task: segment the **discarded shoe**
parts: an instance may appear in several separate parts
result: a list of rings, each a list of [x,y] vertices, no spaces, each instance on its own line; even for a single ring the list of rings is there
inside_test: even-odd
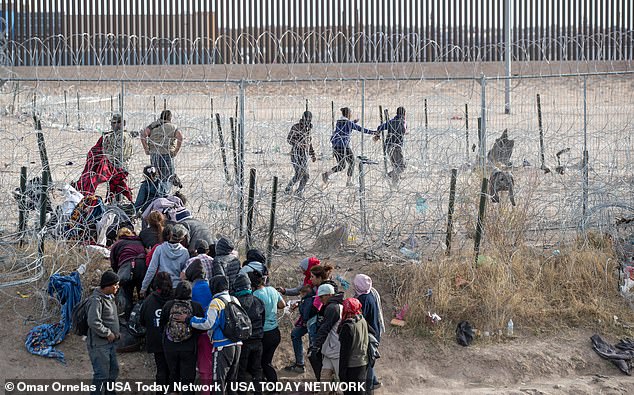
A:
[[[303,365],[292,364],[292,365],[287,366],[283,369],[286,371],[299,374],[305,373],[305,366]]]

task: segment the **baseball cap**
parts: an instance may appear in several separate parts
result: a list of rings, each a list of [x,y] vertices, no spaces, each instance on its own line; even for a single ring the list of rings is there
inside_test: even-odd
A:
[[[318,297],[328,295],[334,295],[335,293],[334,287],[330,284],[323,284],[318,287],[317,295]]]

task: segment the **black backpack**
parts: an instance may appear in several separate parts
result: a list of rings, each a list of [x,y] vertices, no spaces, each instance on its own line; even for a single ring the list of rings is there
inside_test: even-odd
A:
[[[88,321],[88,310],[90,303],[90,297],[86,297],[79,302],[75,307],[72,312],[72,332],[77,335],[82,336],[87,336],[89,328]]]
[[[145,336],[146,328],[142,326],[140,321],[141,317],[140,313],[143,305],[143,301],[136,303],[133,308],[130,314],[127,325],[130,333],[131,334],[136,337],[141,337]]]
[[[251,321],[243,307],[239,303],[236,298],[232,296],[229,302],[225,302],[225,325],[223,329],[223,333],[225,337],[233,342],[243,341],[250,338],[252,331],[252,326]]]

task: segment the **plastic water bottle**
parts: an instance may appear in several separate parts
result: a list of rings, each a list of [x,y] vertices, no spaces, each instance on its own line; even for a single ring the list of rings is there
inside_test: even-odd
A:
[[[513,337],[514,333],[514,324],[511,318],[508,322],[507,327],[507,336],[509,337]]]

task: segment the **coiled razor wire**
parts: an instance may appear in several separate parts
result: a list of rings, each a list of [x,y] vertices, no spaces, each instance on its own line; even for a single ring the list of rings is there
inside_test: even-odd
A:
[[[166,108],[173,111],[174,121],[185,134],[185,143],[175,162],[189,209],[215,233],[228,235],[242,244],[246,221],[239,222],[240,196],[246,201],[249,168],[256,168],[253,245],[264,250],[268,234],[273,176],[279,177],[274,253],[314,252],[321,236],[345,228],[344,244],[357,251],[406,261],[409,257],[398,249],[405,246],[418,259],[444,253],[451,168],[458,169],[452,253],[471,252],[482,176],[489,176],[478,168],[478,116],[486,115],[486,152],[506,128],[515,145],[510,168],[515,178],[517,207],[512,208],[504,192],[501,204],[488,203],[487,220],[511,237],[521,233],[528,244],[549,247],[567,239],[578,230],[596,229],[619,236],[615,218],[633,216],[632,140],[634,100],[631,94],[634,75],[630,72],[518,76],[511,79],[512,114],[504,114],[504,79],[472,78],[345,79],[313,78],[309,75],[278,80],[213,81],[196,77],[188,65],[173,67],[183,78],[127,80],[124,75],[106,68],[80,68],[73,79],[10,76],[0,90],[3,148],[0,152],[0,177],[3,253],[0,283],[8,286],[20,281],[33,281],[50,272],[90,262],[84,241],[70,239],[52,228],[46,229],[45,256],[38,258],[39,213],[29,211],[25,233],[18,233],[18,206],[11,193],[19,186],[21,165],[28,167],[28,180],[42,174],[42,169],[32,117],[34,112],[41,120],[54,184],[49,193],[54,205],[61,203],[60,186],[79,179],[88,151],[108,128],[112,112],[123,112],[127,131],[141,131]],[[406,107],[408,128],[404,150],[407,168],[400,183],[394,187],[385,175],[381,143],[354,131],[351,144],[356,155],[363,155],[379,163],[363,166],[364,191],[360,191],[359,167],[355,164],[354,187],[347,187],[345,172],[335,174],[325,186],[320,174],[335,165],[329,140],[340,107],[350,107],[363,126],[374,130],[380,122],[379,108],[386,109],[391,118],[399,105]],[[309,164],[310,178],[302,199],[281,193],[292,175],[287,132],[307,108],[313,113],[312,139],[319,161]],[[244,161],[238,165],[244,169],[244,184],[240,187],[234,166],[230,117],[244,121]],[[142,180],[141,170],[149,161],[136,137],[128,182],[135,194]],[[550,174],[542,171],[537,95],[541,97],[543,153]],[[229,181],[225,179],[216,114],[220,119],[227,158]],[[502,222],[505,212],[524,215],[524,227],[516,228]],[[587,189],[582,174],[584,141],[589,157]],[[96,193],[106,197],[105,184]],[[244,97],[245,108],[235,105]],[[584,192],[588,198],[584,217]]]

